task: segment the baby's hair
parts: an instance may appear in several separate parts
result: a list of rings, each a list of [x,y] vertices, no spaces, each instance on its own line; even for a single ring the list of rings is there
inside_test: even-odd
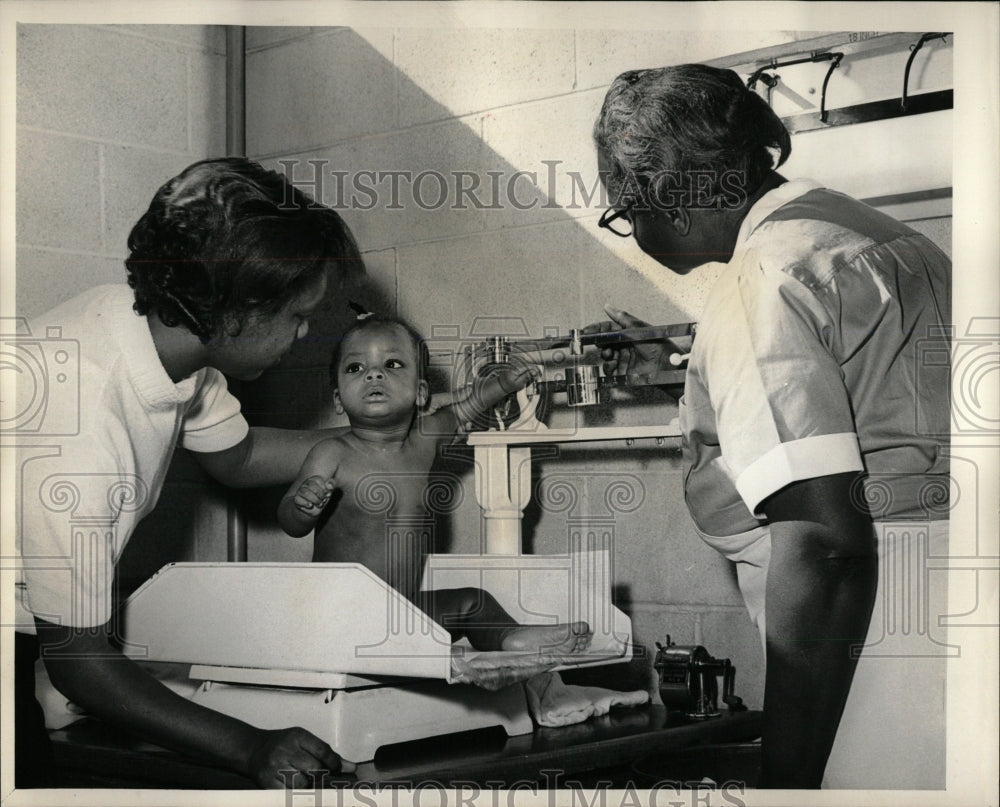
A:
[[[128,239],[129,257],[125,260],[129,285],[134,289],[136,313],[144,315],[154,312],[168,327],[183,326],[205,342],[222,335],[237,335],[251,315],[271,315],[318,282],[331,264],[344,278],[365,270],[352,233],[337,212],[318,203],[292,185],[285,176],[244,158],[231,157],[196,162],[158,189],[148,209],[132,229]]]
[[[429,362],[429,352],[423,336],[408,324],[396,318],[370,313],[365,313],[335,342],[329,370],[331,384],[335,389],[338,385],[338,376],[340,361],[343,354],[343,347],[349,338],[365,330],[381,327],[394,326],[403,329],[409,337],[413,345],[417,360],[418,376],[423,379]]]

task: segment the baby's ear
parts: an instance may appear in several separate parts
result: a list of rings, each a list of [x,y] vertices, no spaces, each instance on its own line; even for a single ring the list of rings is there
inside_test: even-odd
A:
[[[336,388],[333,393],[334,410],[337,415],[343,415],[345,411],[339,392]]]
[[[417,408],[423,410],[430,400],[429,388],[426,380],[420,380],[418,386],[416,401]]]

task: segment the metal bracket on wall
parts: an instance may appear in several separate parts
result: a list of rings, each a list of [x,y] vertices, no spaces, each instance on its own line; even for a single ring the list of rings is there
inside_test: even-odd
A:
[[[753,91],[758,80],[763,80],[769,89],[769,93],[780,80],[780,76],[765,77],[765,71],[772,70],[782,67],[812,62],[816,62],[829,60],[831,64],[825,76],[822,87],[820,113],[820,121],[824,123],[827,121],[827,112],[825,108],[828,83],[833,72],[839,65],[844,56],[843,52],[826,52],[822,53],[814,53],[807,57],[780,62],[774,61],[756,70],[747,81],[747,87]]]
[[[766,63],[754,69],[747,82],[748,88],[753,89],[759,81],[767,86],[769,102],[773,90],[780,80],[779,75],[770,75],[766,71],[787,66],[829,60],[831,64],[824,79],[819,112],[811,112],[783,117],[782,121],[791,134],[807,131],[953,109],[953,89],[934,91],[908,96],[909,75],[916,54],[926,42],[936,39],[943,40],[951,34],[944,32],[932,32],[921,35],[917,42],[908,45],[910,52],[905,67],[901,97],[851,105],[831,110],[826,110],[826,92],[830,77],[845,56],[863,52],[866,42],[853,42],[839,52],[827,51],[835,38],[827,37],[821,42],[823,49],[812,49],[808,55],[783,59],[778,55],[772,55]],[[887,41],[898,42],[902,34],[874,36],[869,42],[884,45]],[[731,64],[724,64],[738,70],[735,58]],[[904,43],[895,46],[902,48]]]
[[[828,111],[826,121],[822,120],[819,113],[808,113],[787,117],[782,119],[790,134],[836,126],[855,124],[939,111],[953,108],[953,90],[943,90],[914,96],[907,100],[906,108],[901,106],[900,99],[891,99],[854,105]]]

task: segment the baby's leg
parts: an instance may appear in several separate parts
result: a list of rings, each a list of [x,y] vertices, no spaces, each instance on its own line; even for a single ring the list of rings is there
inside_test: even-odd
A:
[[[502,609],[493,597],[482,589],[470,588],[445,589],[423,592],[427,599],[426,609],[437,622],[451,633],[453,640],[467,638],[476,650],[497,651],[502,649],[505,637],[520,627],[516,621]]]
[[[552,625],[519,625],[488,592],[472,587],[425,592],[429,595],[429,612],[436,621],[451,632],[454,639],[466,637],[475,649],[485,651],[535,651],[547,655],[563,655],[585,650],[590,644],[592,633],[586,622],[563,623]]]

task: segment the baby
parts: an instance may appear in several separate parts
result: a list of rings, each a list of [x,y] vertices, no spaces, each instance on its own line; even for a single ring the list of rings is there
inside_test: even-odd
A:
[[[551,625],[519,625],[487,592],[474,588],[448,589],[425,592],[419,590],[424,557],[431,550],[427,519],[426,491],[431,468],[440,447],[452,442],[465,423],[531,382],[533,370],[512,368],[478,380],[468,399],[419,417],[418,413],[429,402],[428,386],[423,376],[426,348],[421,337],[401,322],[369,315],[350,328],[335,349],[331,367],[336,412],[347,415],[350,426],[313,446],[297,478],[280,502],[278,520],[285,533],[300,537],[315,529],[313,562],[358,562],[369,568],[449,630],[454,640],[465,636],[476,650],[534,651],[550,659],[584,651],[593,637],[587,622]],[[389,520],[400,529],[386,529]]]

